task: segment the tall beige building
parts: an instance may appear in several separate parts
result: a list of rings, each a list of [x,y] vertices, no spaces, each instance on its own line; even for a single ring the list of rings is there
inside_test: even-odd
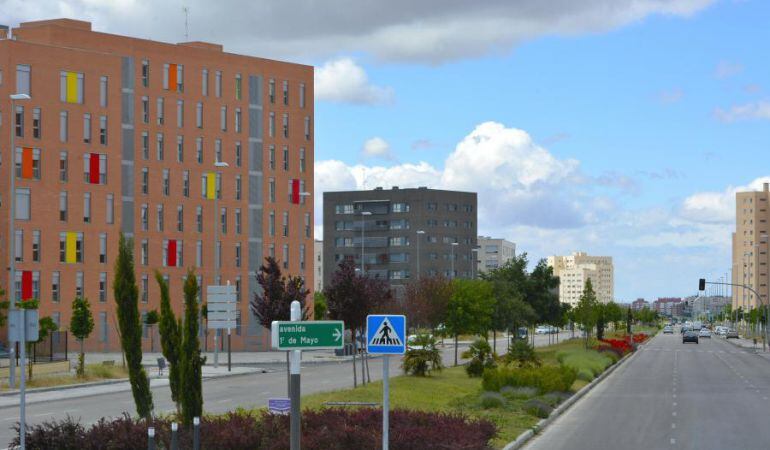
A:
[[[770,217],[768,206],[770,195],[770,183],[764,183],[762,191],[736,192],[736,230],[732,237],[732,284],[748,286],[757,291],[762,297],[761,303],[766,302],[768,297],[768,233]],[[747,310],[753,309],[757,303],[756,296],[748,289],[734,287],[732,291],[732,307]]]
[[[586,280],[591,279],[594,290],[599,301],[603,303],[608,303],[614,299],[614,273],[612,257],[606,256],[590,256],[584,252],[576,252],[569,256],[550,256],[547,260],[548,265],[553,268],[554,274],[560,278],[559,294],[561,302],[577,305],[581,297]]]

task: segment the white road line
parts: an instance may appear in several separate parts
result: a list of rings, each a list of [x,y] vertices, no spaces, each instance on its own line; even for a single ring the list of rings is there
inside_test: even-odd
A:
[[[676,423],[672,423],[671,426],[672,429],[676,429]]]
[[[9,417],[7,418],[1,419],[0,421],[9,421],[18,420],[18,418],[16,417]]]
[[[49,413],[45,413],[37,414],[33,415],[33,417],[42,417],[56,414],[53,412],[47,412]]]
[[[676,442],[677,441],[673,438],[672,439],[671,437],[670,442],[673,446]]]
[[[223,403],[232,402],[232,399],[220,399],[222,400],[217,400],[216,403]]]
[[[677,406],[677,402],[673,402],[673,407],[676,407]]]
[[[677,416],[677,412],[675,411],[673,411],[672,414],[672,416]]]

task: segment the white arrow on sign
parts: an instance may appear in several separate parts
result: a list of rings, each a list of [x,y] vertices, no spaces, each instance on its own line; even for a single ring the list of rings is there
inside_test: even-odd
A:
[[[339,341],[342,336],[340,330],[337,328],[335,328],[333,334],[335,341]]]

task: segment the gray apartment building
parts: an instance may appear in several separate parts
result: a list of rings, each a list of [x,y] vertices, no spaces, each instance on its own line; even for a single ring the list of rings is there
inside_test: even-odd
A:
[[[380,188],[363,191],[323,192],[323,281],[327,286],[341,260],[350,260],[367,275],[388,280],[397,296],[403,295],[404,287],[412,280],[420,277],[441,275],[451,278],[472,278],[476,270],[473,252],[477,245],[477,193],[429,189],[425,187],[402,189],[395,187],[387,190]]]
[[[478,252],[478,273],[489,272],[504,265],[515,257],[516,244],[502,238],[494,238],[487,236],[478,236],[478,242],[479,247]]]

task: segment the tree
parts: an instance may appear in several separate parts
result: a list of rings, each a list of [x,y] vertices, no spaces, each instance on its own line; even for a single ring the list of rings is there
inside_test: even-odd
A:
[[[161,338],[161,347],[164,358],[168,361],[169,367],[169,384],[172,400],[176,405],[178,414],[180,411],[180,362],[181,340],[181,332],[182,326],[181,319],[177,319],[171,306],[170,299],[169,288],[168,284],[159,271],[155,271],[155,279],[159,286],[161,294],[161,313],[159,329]]]
[[[190,426],[194,417],[200,417],[202,413],[203,398],[202,393],[202,366],[205,362],[205,357],[201,357],[200,344],[198,333],[198,304],[197,300],[199,289],[194,270],[189,269],[184,284],[184,300],[185,306],[180,359],[180,400],[183,423]]]
[[[622,309],[618,304],[613,301],[609,301],[605,306],[605,316],[608,323],[612,323],[613,327],[616,332],[621,329],[621,325],[623,318],[623,313]]]
[[[328,310],[326,298],[323,293],[323,292],[319,291],[314,293],[313,310],[314,320],[325,320]]]
[[[452,283],[452,294],[446,311],[446,328],[449,334],[455,337],[455,367],[458,363],[458,335],[463,334],[478,334],[485,335],[491,326],[494,306],[494,298],[491,285],[486,280],[474,280],[454,279]]]
[[[434,329],[444,322],[446,307],[451,296],[451,284],[448,278],[441,276],[430,276],[428,277],[423,277],[408,284],[406,290],[406,301],[405,312],[409,319],[410,325],[414,328],[424,327]]]
[[[608,322],[607,317],[606,305],[601,303],[597,301],[595,306],[596,324],[596,337],[600,340],[604,339],[604,333],[607,322]]]
[[[133,254],[133,240],[125,238],[121,232],[119,243],[118,255],[115,264],[115,272],[113,284],[113,292],[116,303],[122,350],[125,355],[128,364],[129,378],[138,416],[148,419],[151,418],[153,407],[152,394],[149,387],[149,381],[146,373],[142,366],[142,354],[141,345],[142,331],[138,306],[138,290],[135,277]]]
[[[89,300],[79,297],[72,302],[72,314],[70,322],[70,331],[75,338],[80,342],[80,352],[78,362],[77,374],[81,377],[85,376],[84,363],[84,340],[92,333],[94,326],[94,322],[90,307]]]
[[[159,322],[159,316],[157,310],[150,310],[145,317],[145,324],[149,327],[150,331],[151,348],[151,352],[154,352],[154,325]]]
[[[524,271],[524,266],[516,263],[522,260],[508,262],[504,265],[489,272],[482,273],[481,278],[489,282],[492,287],[494,302],[494,308],[492,316],[493,342],[492,351],[496,353],[496,330],[517,330],[519,325],[527,324],[535,318],[535,312],[530,305],[524,302],[521,286],[514,281],[517,277],[523,280],[527,277],[519,277],[517,271]]]
[[[585,282],[584,289],[577,306],[574,309],[575,320],[582,325],[585,333],[585,345],[587,349],[591,332],[596,324],[597,320],[596,306],[598,305],[595,293],[593,289],[591,280],[589,277]]]

